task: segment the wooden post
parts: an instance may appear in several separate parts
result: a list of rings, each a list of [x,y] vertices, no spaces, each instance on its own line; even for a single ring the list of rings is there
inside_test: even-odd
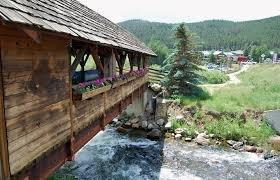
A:
[[[102,120],[101,119],[101,124],[100,127],[101,125],[101,130],[104,130],[105,128],[106,114],[106,106],[107,94],[105,91],[103,94],[103,107],[104,105]]]
[[[134,71],[133,70],[134,62],[135,55],[132,53],[131,52],[128,56],[129,58],[130,68],[130,72]]]
[[[71,66],[71,77],[73,76],[78,65],[83,59],[86,52],[88,48],[87,46],[84,46],[82,50],[78,53],[77,54],[77,55],[72,65]]]
[[[123,70],[126,58],[127,58],[127,53],[126,52],[122,52],[120,55],[120,60],[122,73],[123,75]]]
[[[119,74],[121,75],[123,74],[123,70],[125,62],[127,55],[127,53],[123,51],[122,53],[121,51],[121,53],[116,50],[114,51],[116,60],[118,64],[119,70]]]
[[[143,68],[147,68],[148,64],[148,56],[144,56],[143,61]]]
[[[98,47],[90,47],[91,54],[96,65],[98,70],[100,71],[102,79],[104,76],[104,67],[102,63],[98,54]]]
[[[145,69],[145,58],[146,60],[145,55],[143,55],[141,56],[142,62],[142,68]]]
[[[70,98],[69,104],[70,112],[69,112],[71,127],[71,138],[69,144],[70,148],[69,146],[69,151],[68,160],[72,161],[73,159],[74,161],[74,124],[73,119],[74,121],[73,114],[73,99],[72,84],[72,80],[71,57],[70,52],[71,54],[71,49],[69,49],[69,64],[68,68],[70,69],[68,69],[69,75],[69,100]]]
[[[9,161],[8,144],[7,137],[6,124],[4,108],[4,92],[3,85],[2,66],[2,53],[1,46],[2,42],[0,42],[0,143],[0,169],[1,167],[0,174],[0,178],[1,180],[5,180],[10,179],[10,172]]]
[[[80,83],[85,82],[85,71],[84,66],[85,68],[85,64],[84,60],[80,62],[81,70],[81,77],[80,82],[82,82]]]
[[[141,54],[138,54],[136,59],[137,61],[137,67],[139,71],[141,68]]]
[[[117,63],[116,59],[116,55],[113,50],[113,48],[111,52],[110,65],[110,76],[115,76],[116,74],[116,61]]]

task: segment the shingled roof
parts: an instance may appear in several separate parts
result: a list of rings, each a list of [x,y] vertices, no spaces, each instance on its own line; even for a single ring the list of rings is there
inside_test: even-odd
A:
[[[92,41],[97,43],[120,48],[135,51],[154,56],[156,54],[132,34],[123,28],[107,19],[89,8],[85,6],[76,0],[0,0],[0,17],[3,21],[28,25],[47,30],[60,33],[64,33],[82,39]]]

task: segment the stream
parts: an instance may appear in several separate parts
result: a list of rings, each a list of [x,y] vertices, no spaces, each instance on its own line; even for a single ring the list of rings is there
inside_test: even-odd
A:
[[[63,179],[102,180],[150,180],[148,179],[173,180],[212,179],[218,180],[219,179],[263,179],[280,180],[280,157],[265,160],[263,159],[262,155],[258,155],[253,153],[239,152],[229,149],[223,149],[219,147],[201,147],[194,144],[181,142],[168,139],[161,141],[152,141],[142,136],[140,132],[128,135],[122,135],[116,132],[114,128],[108,127],[105,131],[98,134],[83,148],[77,153],[74,161],[68,162],[53,175],[54,179],[58,179],[62,177]]]

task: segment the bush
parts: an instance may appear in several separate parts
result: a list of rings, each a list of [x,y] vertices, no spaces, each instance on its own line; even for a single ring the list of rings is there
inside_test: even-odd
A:
[[[198,131],[198,127],[195,125],[191,125],[187,124],[184,120],[178,120],[174,118],[173,118],[171,122],[172,124],[171,129],[172,127],[173,132],[174,131],[178,128],[186,129],[185,130],[185,132],[184,132],[188,137],[195,138],[196,136],[196,132]]]
[[[238,141],[243,138],[248,141],[249,144],[258,145],[263,145],[266,141],[267,143],[268,138],[274,135],[275,135],[275,131],[265,122],[261,122],[258,126],[252,121],[254,120],[248,120],[245,124],[242,120],[226,117],[222,117],[221,119],[207,122],[206,121],[205,128],[209,133],[214,134],[215,134],[216,138],[220,139],[221,140],[233,140]]]
[[[205,70],[201,71],[198,71],[198,73],[201,77],[200,82],[202,84],[221,84],[227,82],[229,80],[229,76],[224,73],[223,73],[219,71],[212,71]]]

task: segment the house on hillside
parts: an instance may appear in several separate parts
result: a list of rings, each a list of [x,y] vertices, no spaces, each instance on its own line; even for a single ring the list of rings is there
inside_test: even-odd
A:
[[[201,52],[203,56],[203,60],[206,61],[208,61],[211,54],[211,51],[203,51]]]
[[[244,55],[244,51],[240,50],[235,50],[237,51],[231,51],[234,55],[239,56],[243,56]]]
[[[226,56],[228,61],[231,61],[236,62],[238,58],[238,56],[231,52],[224,52],[224,53]]]
[[[145,108],[147,85],[147,66],[149,57],[156,56],[154,52],[129,32],[75,0],[0,0],[0,7],[0,152],[0,179],[45,179],[55,170],[68,160],[73,160],[74,154],[126,108],[134,105],[139,111]],[[129,72],[124,72],[124,64],[127,59],[129,66]],[[89,61],[92,68],[89,72],[84,68]]]

